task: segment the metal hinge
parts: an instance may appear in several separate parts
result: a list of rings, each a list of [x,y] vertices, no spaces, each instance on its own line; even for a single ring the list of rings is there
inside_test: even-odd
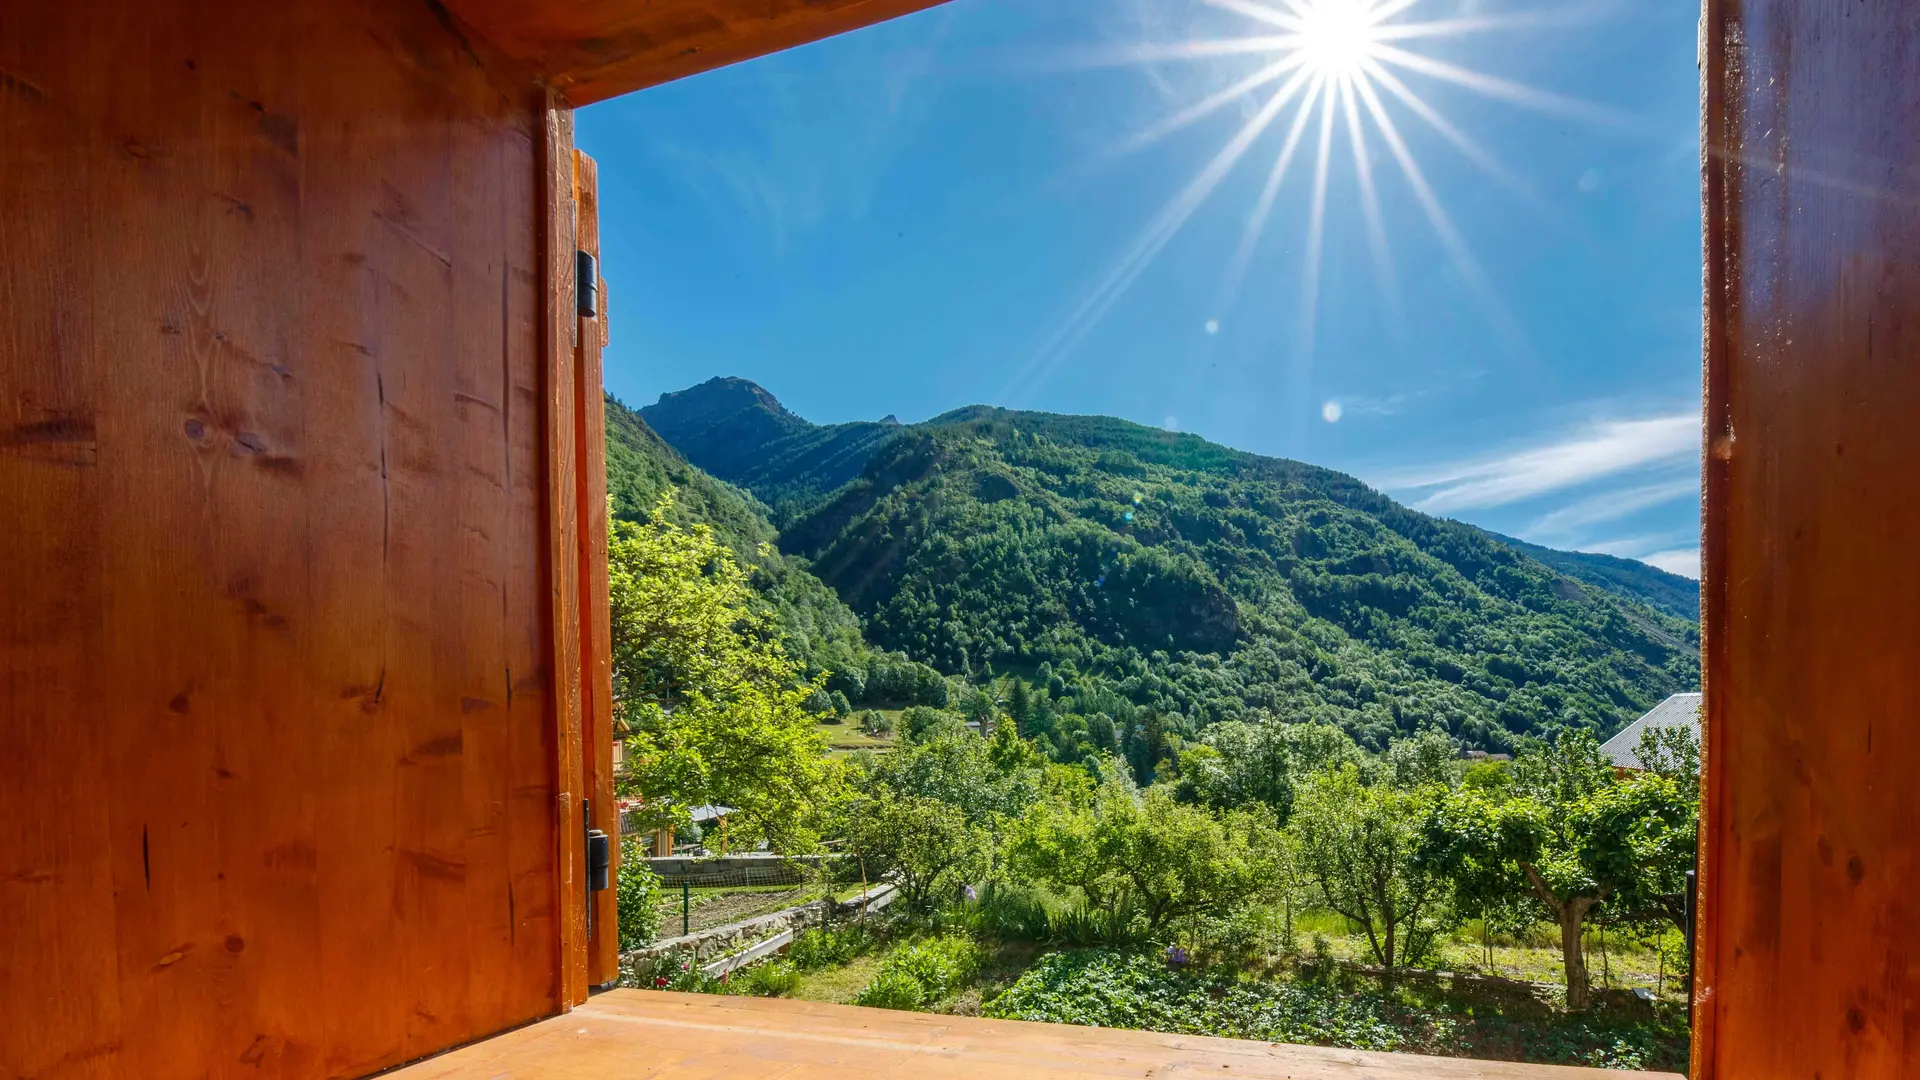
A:
[[[582,318],[597,318],[599,311],[599,282],[596,256],[583,250],[576,250],[576,291],[578,316]]]
[[[593,894],[611,888],[611,838],[608,832],[591,827],[591,800],[583,799],[582,804],[585,839],[586,887],[586,917],[588,938],[592,938],[596,932]]]

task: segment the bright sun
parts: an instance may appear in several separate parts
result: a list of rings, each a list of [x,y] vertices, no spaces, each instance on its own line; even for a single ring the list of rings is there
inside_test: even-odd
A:
[[[1437,0],[1195,0],[1198,4],[1248,20],[1247,32],[1217,38],[1128,46],[1095,64],[1251,63],[1250,71],[1142,130],[1119,149],[1136,151],[1223,111],[1240,108],[1242,122],[1222,146],[1149,222],[1052,332],[1001,396],[1015,400],[1046,379],[1115,306],[1220,184],[1273,131],[1266,181],[1241,228],[1240,242],[1224,269],[1214,311],[1231,312],[1253,266],[1254,254],[1292,176],[1304,203],[1304,227],[1294,240],[1303,259],[1297,363],[1309,363],[1312,354],[1328,206],[1356,206],[1363,219],[1384,305],[1390,311],[1399,303],[1389,233],[1380,197],[1380,173],[1395,170],[1492,325],[1511,338],[1519,334],[1513,319],[1493,291],[1401,128],[1410,117],[1500,184],[1529,200],[1537,198],[1528,186],[1425,99],[1419,81],[1445,84],[1511,105],[1591,122],[1620,124],[1617,112],[1470,69],[1419,51],[1419,42],[1571,24],[1550,12],[1528,9],[1540,0],[1517,0],[1509,12],[1432,14]],[[1352,159],[1352,195],[1330,192],[1341,142]],[[1218,336],[1219,321],[1207,321],[1208,336]]]
[[[1369,0],[1313,0],[1299,16],[1298,43],[1296,47],[1307,67],[1323,77],[1346,78],[1358,73],[1372,54],[1377,41],[1376,28]]]

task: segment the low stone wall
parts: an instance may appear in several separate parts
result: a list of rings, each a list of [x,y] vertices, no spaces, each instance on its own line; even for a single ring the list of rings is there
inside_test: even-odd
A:
[[[825,922],[830,916],[851,914],[861,909],[876,910],[885,907],[897,893],[891,884],[876,887],[846,902],[815,901],[779,912],[688,935],[666,939],[621,955],[621,966],[643,980],[689,963],[726,968],[725,961],[771,938],[789,936],[805,928]]]

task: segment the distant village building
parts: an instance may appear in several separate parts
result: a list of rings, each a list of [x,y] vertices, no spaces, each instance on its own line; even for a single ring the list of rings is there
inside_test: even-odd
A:
[[[1645,767],[1636,753],[1643,733],[1650,728],[1688,727],[1698,737],[1700,729],[1700,711],[1702,693],[1680,693],[1671,696],[1603,744],[1602,752],[1618,770],[1644,771]]]

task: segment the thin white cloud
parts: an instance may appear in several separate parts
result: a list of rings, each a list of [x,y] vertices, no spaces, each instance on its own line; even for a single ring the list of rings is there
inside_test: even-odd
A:
[[[1582,543],[1575,546],[1573,550],[1637,559],[1645,553],[1670,549],[1685,543],[1691,534],[1682,532],[1669,531],[1664,533],[1646,534]]]
[[[1529,525],[1522,535],[1538,543],[1538,538],[1564,537],[1592,525],[1614,520],[1648,508],[1690,496],[1698,499],[1699,481],[1696,475],[1682,477],[1622,490],[1613,490],[1584,498],[1546,514]]]
[[[1688,546],[1690,540],[1697,536],[1697,532],[1671,530],[1666,532],[1631,536],[1577,545],[1574,550],[1610,555],[1642,562],[1670,572],[1697,579],[1700,573],[1700,548],[1696,545]]]
[[[1521,448],[1500,456],[1469,459],[1378,478],[1378,485],[1390,491],[1424,493],[1415,508],[1435,513],[1507,505],[1589,483],[1632,470],[1683,463],[1698,456],[1701,419],[1696,411],[1640,419],[1601,422],[1565,440]]]
[[[1698,547],[1653,552],[1639,556],[1638,560],[1668,572],[1698,580],[1701,574],[1701,553]]]

